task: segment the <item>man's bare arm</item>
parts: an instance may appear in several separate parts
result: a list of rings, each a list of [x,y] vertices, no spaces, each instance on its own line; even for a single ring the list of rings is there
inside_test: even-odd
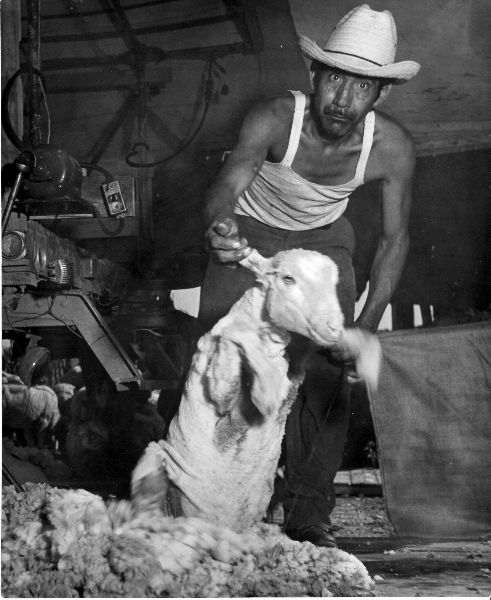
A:
[[[238,143],[230,155],[215,181],[207,192],[205,199],[204,219],[207,227],[206,236],[209,250],[218,262],[237,262],[249,254],[250,250],[245,239],[239,239],[237,223],[234,214],[235,205],[239,196],[250,184],[256,176],[268,154],[275,134],[275,122],[276,118],[272,102],[258,104],[249,112],[244,121],[239,137]]]
[[[385,161],[390,165],[383,180],[382,196],[383,210],[383,225],[382,232],[370,273],[368,296],[360,315],[356,322],[357,326],[375,332],[398,283],[404,266],[409,247],[409,235],[408,231],[409,217],[412,198],[412,180],[415,163],[415,152],[413,143],[407,133],[397,142],[397,147],[385,156]]]

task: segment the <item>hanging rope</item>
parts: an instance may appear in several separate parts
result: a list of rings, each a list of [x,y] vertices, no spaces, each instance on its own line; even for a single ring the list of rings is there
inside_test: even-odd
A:
[[[10,94],[17,79],[21,74],[31,72],[39,78],[41,82],[41,88],[43,92],[45,108],[47,109],[47,104],[45,94],[46,85],[45,84],[44,76],[41,71],[31,66],[24,65],[17,70],[8,80],[3,92],[1,102],[1,114],[4,131],[8,138],[16,148],[22,151],[29,150],[32,148],[32,144],[24,142],[16,133],[12,125],[9,112],[9,104]],[[50,123],[48,129],[48,143],[50,136]],[[47,110],[47,111],[49,121],[49,110]]]

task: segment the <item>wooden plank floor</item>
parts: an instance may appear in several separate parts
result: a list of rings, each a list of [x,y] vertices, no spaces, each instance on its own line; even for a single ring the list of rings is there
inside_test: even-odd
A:
[[[387,516],[383,496],[369,493],[371,486],[376,486],[379,473],[374,470],[359,470],[354,472],[341,472],[335,486],[346,486],[347,491],[338,497],[332,517],[338,543],[340,548],[352,553],[362,561],[376,582],[374,595],[378,597],[491,597],[491,537],[472,540],[450,540],[440,541],[398,537]],[[362,491],[362,496],[355,496],[355,490]]]
[[[336,474],[334,481],[335,489],[337,495],[349,495],[382,496],[383,491],[381,475],[379,469],[369,468],[361,468],[357,469],[340,471]]]
[[[424,540],[403,540],[397,537],[377,538],[337,538],[340,548],[352,553],[364,563],[376,584],[374,595],[378,597],[489,597],[491,593],[491,540],[456,540],[440,542],[431,542]]]

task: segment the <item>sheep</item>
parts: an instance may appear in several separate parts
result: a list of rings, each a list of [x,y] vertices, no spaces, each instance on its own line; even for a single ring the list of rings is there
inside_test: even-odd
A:
[[[22,429],[27,446],[43,448],[49,443],[49,438],[60,418],[60,412],[58,406],[58,399],[54,391],[46,385],[27,386],[18,376],[2,371],[2,414],[3,426],[13,429]]]
[[[176,516],[197,517],[240,532],[259,522],[265,515],[272,493],[286,419],[304,376],[306,362],[313,345],[334,348],[357,358],[358,373],[372,390],[376,384],[381,358],[380,346],[375,336],[355,329],[344,329],[342,312],[336,294],[338,275],[337,267],[331,259],[317,252],[297,249],[279,253],[270,259],[263,258],[255,251],[241,263],[256,274],[257,281],[216,325],[199,340],[192,362],[179,410],[170,424],[167,439],[149,445],[132,473],[132,497],[134,505],[144,510],[153,504],[165,506],[165,510]]]

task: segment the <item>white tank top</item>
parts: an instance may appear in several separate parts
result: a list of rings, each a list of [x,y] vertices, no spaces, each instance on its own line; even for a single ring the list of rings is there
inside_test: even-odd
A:
[[[295,98],[295,108],[287,151],[281,163],[265,161],[252,184],[239,196],[234,213],[252,217],[269,226],[289,230],[307,230],[317,228],[333,222],[341,216],[347,207],[350,194],[363,183],[366,166],[372,145],[376,114],[372,111],[365,116],[363,140],[354,178],[349,182],[338,185],[323,185],[311,182],[303,178],[292,170],[291,165],[297,151],[301,134],[306,101],[306,97],[302,92],[291,91]]]

